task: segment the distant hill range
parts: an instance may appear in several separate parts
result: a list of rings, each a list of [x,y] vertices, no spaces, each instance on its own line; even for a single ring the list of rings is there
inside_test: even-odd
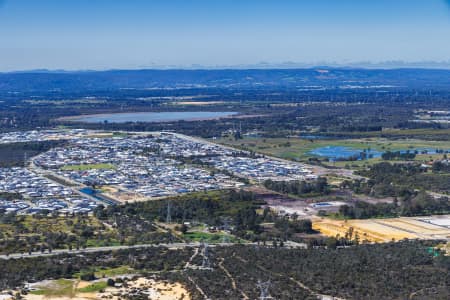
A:
[[[74,72],[60,71],[39,71],[0,73],[0,92],[15,92],[72,91],[92,91],[126,89],[150,89],[165,88],[170,89],[193,88],[269,88],[321,89],[326,88],[360,89],[369,88],[383,88],[402,87],[424,89],[432,88],[445,89],[450,89],[450,70],[428,69],[369,69],[316,67],[304,69],[248,69],[182,70],[121,70],[99,71],[78,71]]]

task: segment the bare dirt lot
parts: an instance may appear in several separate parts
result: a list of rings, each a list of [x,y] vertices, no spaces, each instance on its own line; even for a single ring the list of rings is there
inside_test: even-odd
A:
[[[128,295],[132,299],[134,295],[142,294],[152,300],[176,300],[180,299],[187,300],[191,299],[189,293],[183,285],[179,283],[170,283],[166,281],[149,278],[140,277],[127,281],[127,284],[115,287],[105,287],[104,280],[100,280],[93,282],[75,280],[49,280],[33,284],[35,291],[23,296],[25,300],[42,300],[46,299],[63,300],[76,300],[107,299],[111,299],[115,300],[122,299],[124,295]],[[96,285],[102,287],[97,289]]]
[[[313,228],[328,236],[337,236],[344,237],[351,227],[353,230],[353,238],[357,233],[360,241],[377,242],[388,242],[393,240],[410,239],[439,239],[450,240],[450,227],[439,224],[446,224],[450,219],[450,215],[444,216],[420,217],[407,217],[384,219],[352,220],[334,220],[326,218],[317,218],[313,220]]]

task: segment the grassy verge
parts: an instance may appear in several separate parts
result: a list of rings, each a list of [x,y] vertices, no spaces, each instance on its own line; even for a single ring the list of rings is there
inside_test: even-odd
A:
[[[107,286],[107,285],[106,281],[99,281],[85,287],[77,289],[78,292],[83,293],[89,293],[98,292],[106,288]]]
[[[60,279],[53,282],[52,282],[46,286],[40,287],[39,286],[37,290],[31,292],[29,293],[36,295],[43,295],[47,297],[73,297],[74,295],[74,281],[65,279]]]
[[[183,237],[188,240],[194,242],[199,242],[201,241],[211,243],[220,243],[226,240],[229,242],[237,242],[239,239],[232,235],[227,234],[223,233],[215,233],[195,232],[189,232],[185,234],[184,233]]]
[[[109,268],[97,270],[95,272],[95,276],[99,278],[106,277],[112,277],[125,274],[129,274],[133,272],[134,272],[134,270],[128,266],[121,266],[119,267],[113,268]]]
[[[68,165],[61,168],[62,170],[67,171],[80,171],[96,169],[115,169],[115,166],[111,164],[103,163],[101,164],[92,164],[72,165]]]

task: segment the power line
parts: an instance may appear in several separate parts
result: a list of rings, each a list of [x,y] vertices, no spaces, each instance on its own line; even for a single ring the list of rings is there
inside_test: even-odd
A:
[[[202,269],[212,270],[208,252],[208,244],[206,243],[202,243],[202,254],[203,258],[202,263]]]
[[[171,202],[169,199],[167,203],[167,208],[166,223],[171,223]]]
[[[226,217],[223,221],[223,228],[224,234],[222,238],[222,242],[225,243],[229,243],[230,241],[228,233],[230,232],[230,220],[227,218]]]
[[[274,298],[270,296],[269,291],[271,284],[270,280],[266,281],[268,282],[263,282],[260,280],[258,280],[257,286],[260,290],[260,295],[259,299],[261,300],[272,299]]]

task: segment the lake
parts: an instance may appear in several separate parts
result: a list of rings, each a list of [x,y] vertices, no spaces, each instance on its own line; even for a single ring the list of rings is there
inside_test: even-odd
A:
[[[140,122],[167,122],[185,120],[185,121],[204,120],[226,117],[238,114],[237,112],[221,112],[199,111],[193,112],[146,112],[124,113],[99,114],[91,115],[86,115],[70,117],[65,118],[66,120],[89,123],[104,123],[102,122],[115,123]]]

